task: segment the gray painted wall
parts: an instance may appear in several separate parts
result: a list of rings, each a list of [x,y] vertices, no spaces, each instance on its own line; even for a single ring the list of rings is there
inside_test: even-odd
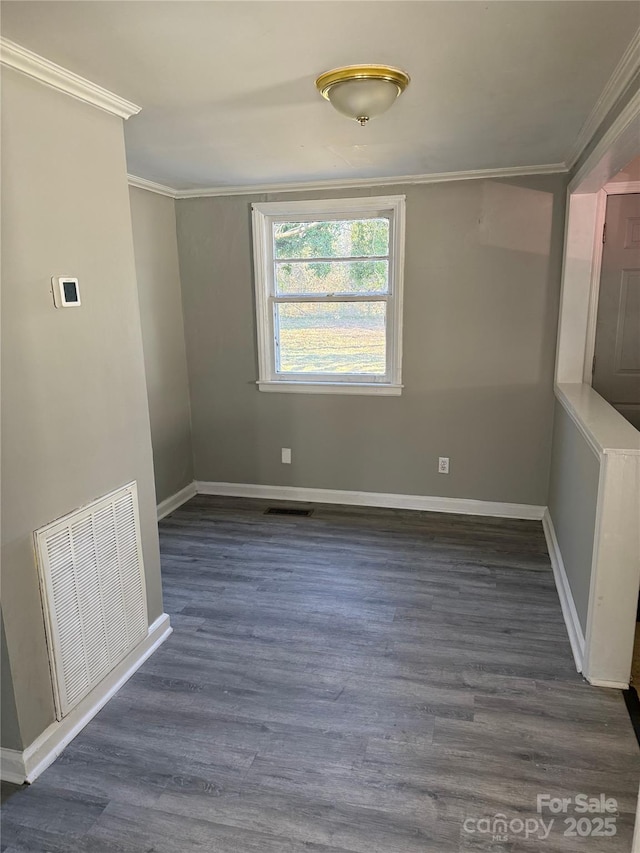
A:
[[[149,617],[153,621],[162,611],[155,491],[129,204],[122,121],[8,69],[2,73],[2,310],[2,593],[4,621],[11,672],[3,667],[3,693],[11,674],[22,743],[27,746],[55,719],[37,573],[32,548],[32,530],[133,479],[138,481]],[[56,311],[50,293],[50,277],[58,273],[79,276],[83,307]]]
[[[4,748],[21,750],[23,746],[19,726],[8,653],[3,619],[0,611],[0,677],[1,681],[0,696],[0,743]]]
[[[180,200],[176,206],[190,383],[196,479],[202,480],[285,485],[456,497],[546,505],[553,411],[552,383],[563,230],[565,180],[561,175],[496,181],[475,181],[339,192],[343,196],[407,193],[407,232],[405,272],[404,391],[400,398],[386,397],[270,394],[258,391],[250,219],[251,202],[324,195],[281,194]],[[438,455],[451,456],[451,473],[447,477],[436,473]],[[292,447],[293,465],[280,464],[280,447]]]
[[[172,199],[137,188],[130,188],[130,196],[136,268],[155,474],[156,495],[158,503],[171,496],[193,481],[193,459],[189,393],[177,245],[174,203]]]
[[[556,401],[548,504],[549,512],[552,518],[566,573],[580,622],[584,633],[586,630],[600,467],[598,458],[562,405]]]

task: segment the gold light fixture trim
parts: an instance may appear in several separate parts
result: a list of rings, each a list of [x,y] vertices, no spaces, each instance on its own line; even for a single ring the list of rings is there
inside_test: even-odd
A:
[[[371,64],[369,65],[352,65],[333,69],[322,74],[316,79],[315,84],[322,97],[333,103],[331,97],[332,90],[342,84],[358,81],[384,82],[393,84],[397,90],[396,97],[403,93],[411,80],[407,73],[393,66]],[[362,114],[351,116],[364,125],[369,119],[369,115]]]

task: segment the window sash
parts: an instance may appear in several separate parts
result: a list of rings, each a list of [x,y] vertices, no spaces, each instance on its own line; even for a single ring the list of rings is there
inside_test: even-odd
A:
[[[368,299],[355,299],[351,297],[339,298],[287,299],[275,298],[271,299],[271,310],[273,346],[273,368],[271,379],[277,379],[281,381],[320,382],[383,384],[391,382],[391,359],[390,348],[393,339],[390,330],[389,315],[393,307],[389,295],[386,294],[380,298]],[[306,372],[302,373],[278,370],[280,343],[280,336],[278,326],[278,315],[276,307],[279,304],[322,304],[335,302],[346,303],[361,303],[382,302],[386,303],[385,322],[385,371],[381,373],[332,373],[326,372],[316,373]]]
[[[277,294],[276,289],[276,280],[275,269],[278,264],[299,261],[309,263],[310,259],[273,259],[273,263],[269,266],[270,335],[273,342],[270,376],[271,380],[298,382],[319,383],[323,382],[355,384],[359,383],[376,384],[390,384],[392,377],[392,351],[394,324],[390,321],[393,310],[393,275],[394,269],[392,243],[394,224],[393,216],[389,216],[390,240],[390,253],[379,259],[388,261],[387,291],[363,294],[347,293],[318,295],[314,294]],[[372,302],[386,302],[385,351],[385,372],[380,374],[346,373],[296,373],[278,370],[280,338],[277,320],[276,303],[293,303]],[[273,248],[274,219],[268,222],[270,243]],[[339,261],[356,259],[341,257],[327,260]],[[313,221],[326,221],[324,217],[315,217]],[[364,218],[359,216],[348,217],[355,220]],[[363,260],[374,260],[378,258],[367,257]],[[339,219],[348,219],[342,215]]]
[[[372,292],[374,293],[346,293],[324,294],[299,294],[273,295],[268,298],[275,303],[302,303],[325,302],[365,302],[388,301],[392,298],[390,293]]]
[[[353,262],[374,261],[390,261],[390,253],[383,255],[349,256],[316,257],[302,258],[304,257],[282,258],[274,258],[274,262],[275,266],[296,263],[306,263],[310,264],[315,263]]]

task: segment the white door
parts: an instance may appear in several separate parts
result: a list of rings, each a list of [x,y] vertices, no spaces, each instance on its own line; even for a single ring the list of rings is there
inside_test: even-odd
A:
[[[610,195],[607,201],[606,221],[597,319],[593,379],[593,388],[640,431],[640,194]]]

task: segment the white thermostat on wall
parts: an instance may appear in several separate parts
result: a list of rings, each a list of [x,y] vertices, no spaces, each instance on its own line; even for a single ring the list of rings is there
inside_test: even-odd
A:
[[[52,289],[54,300],[55,308],[66,307],[76,307],[81,305],[78,279],[73,277],[65,276],[54,276],[52,279]]]

